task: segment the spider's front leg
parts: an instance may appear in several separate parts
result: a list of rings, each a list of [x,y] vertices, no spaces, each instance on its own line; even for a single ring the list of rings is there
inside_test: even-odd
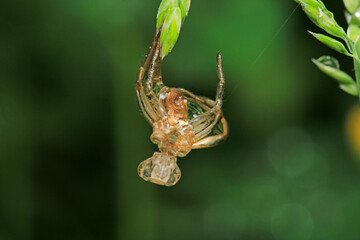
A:
[[[147,55],[145,57],[144,61],[142,65],[139,69],[137,76],[136,85],[136,90],[137,98],[139,106],[145,117],[148,122],[152,125],[164,116],[165,116],[165,111],[161,106],[155,92],[153,90],[154,86],[160,89],[163,86],[161,78],[161,68],[160,45],[160,37],[159,33],[157,33]]]
[[[217,65],[218,71],[219,81],[217,89],[216,98],[215,102],[209,100],[207,103],[213,107],[204,113],[191,120],[191,124],[194,130],[196,143],[193,147],[198,148],[203,145],[200,141],[213,131],[214,128],[221,122],[223,126],[223,134],[216,136],[221,139],[225,139],[228,133],[226,120],[222,116],[222,111],[221,109],[223,100],[222,100],[224,92],[225,80],[223,71],[222,66],[222,58],[220,53],[218,53],[217,58]],[[214,142],[214,140],[210,140],[210,142]],[[215,141],[218,142],[218,140]]]

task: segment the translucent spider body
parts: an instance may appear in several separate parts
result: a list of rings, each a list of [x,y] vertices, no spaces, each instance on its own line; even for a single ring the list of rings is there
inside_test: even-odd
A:
[[[143,179],[160,185],[171,186],[175,185],[181,177],[181,173],[177,163],[177,157],[184,157],[193,149],[197,149],[211,147],[220,143],[226,139],[228,132],[228,126],[221,109],[225,82],[222,66],[222,59],[220,53],[217,56],[217,64],[219,80],[215,101],[205,97],[195,95],[184,89],[167,87],[162,83],[161,68],[161,64],[162,60],[160,54],[159,34],[156,34],[155,38],[143,63],[138,72],[136,84],[136,91],[139,106],[147,120],[153,128],[153,132],[151,136],[151,141],[158,145],[160,152],[155,152],[154,155],[141,163],[138,168],[138,173]]]

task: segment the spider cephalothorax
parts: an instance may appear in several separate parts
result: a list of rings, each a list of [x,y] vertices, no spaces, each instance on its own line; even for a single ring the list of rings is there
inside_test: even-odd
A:
[[[164,108],[167,115],[153,124],[153,132],[151,136],[151,141],[158,145],[160,151],[167,153],[173,156],[185,157],[191,150],[193,144],[195,141],[195,135],[191,124],[188,118],[188,113],[187,100],[183,98],[177,90],[173,88],[169,89],[165,87],[161,90],[166,90],[165,96],[163,100],[160,99],[160,103]]]
[[[222,67],[221,54],[217,55],[219,82],[215,101],[205,97],[197,96],[184,89],[166,87],[162,82],[161,71],[161,64],[162,60],[160,54],[159,34],[156,34],[154,41],[138,73],[136,85],[136,91],[139,105],[145,117],[152,126],[153,130],[151,137],[151,141],[159,146],[160,153],[156,151],[152,157],[142,162],[138,168],[138,173],[143,179],[160,185],[171,186],[177,183],[181,176],[181,172],[177,164],[177,157],[184,157],[193,149],[205,148],[214,146],[226,139],[228,132],[228,127],[221,109],[225,82]]]

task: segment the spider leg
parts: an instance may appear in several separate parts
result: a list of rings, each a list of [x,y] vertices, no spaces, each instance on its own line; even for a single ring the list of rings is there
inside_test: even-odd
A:
[[[146,91],[148,95],[153,90],[154,84],[155,82],[155,85],[161,85],[162,83],[161,69],[161,65],[160,48],[160,40],[158,37],[154,40],[155,42],[155,50],[150,62],[150,66],[148,72],[148,77],[145,84],[145,91]]]
[[[140,108],[144,115],[146,119],[151,125],[160,118],[158,109],[160,105],[156,97],[149,94],[144,89],[143,83],[146,73],[151,74],[151,78],[154,74],[154,72],[159,75],[161,80],[161,75],[160,71],[155,71],[154,62],[157,58],[155,53],[158,51],[159,39],[159,33],[157,33],[151,46],[141,66],[138,71],[136,83],[136,91],[138,103]],[[150,95],[150,100],[148,95]],[[149,77],[148,79],[147,81],[149,81]]]
[[[227,138],[228,134],[228,125],[225,119],[226,118],[223,118],[220,120],[223,125],[223,132],[222,134],[208,137],[206,137],[203,139],[193,144],[192,148],[194,149],[198,149],[212,147],[217,145],[224,141]]]
[[[221,53],[218,53],[217,56],[217,66],[219,81],[217,89],[216,98],[216,105],[221,107],[222,105],[222,100],[224,92],[225,84],[225,79],[222,64],[222,58]]]
[[[158,118],[151,105],[149,101],[148,100],[146,95],[142,89],[141,89],[137,91],[137,95],[138,101],[139,106],[147,121],[152,125]]]
[[[177,88],[177,91],[185,96],[185,98],[189,97],[193,100],[195,100],[197,104],[201,104],[199,105],[206,110],[208,110],[212,108],[215,104],[215,101],[206,97],[200,96],[198,96],[182,88]]]
[[[219,79],[220,79],[218,84],[215,103],[210,100],[206,101],[213,106],[211,109],[204,113],[191,120],[191,124],[194,130],[196,139],[200,139],[203,138],[210,133],[219,121],[222,116],[222,110],[221,112],[222,102],[222,98],[224,93],[225,81],[224,75],[222,67],[222,58],[220,53],[218,53],[217,58],[217,67]]]
[[[215,101],[206,97],[199,96],[199,97],[206,105],[210,106],[214,106],[215,105]]]
[[[195,140],[199,140],[203,138],[207,135],[211,133],[211,132],[218,123],[222,115],[221,109],[217,106],[216,106],[210,110],[209,111],[204,113],[193,119],[191,119],[195,121],[191,121],[195,135]]]
[[[154,87],[162,88],[164,86],[162,81],[161,70],[161,62],[162,62],[160,54],[160,41],[159,36],[156,40],[156,46],[154,54],[151,60],[150,66],[148,72],[148,77],[145,84],[145,92],[148,99],[153,107],[154,112],[160,117],[166,116],[166,112],[165,110],[159,102],[159,101],[154,91]]]

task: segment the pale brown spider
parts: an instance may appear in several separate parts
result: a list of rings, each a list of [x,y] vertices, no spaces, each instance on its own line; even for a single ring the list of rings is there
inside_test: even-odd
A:
[[[225,82],[222,66],[222,60],[220,52],[217,56],[217,67],[219,79],[215,101],[201,96],[197,96],[184,89],[167,87],[162,83],[161,68],[162,59],[160,53],[159,33],[157,33],[146,57],[138,72],[136,83],[136,91],[139,106],[147,120],[153,128],[153,132],[151,136],[151,141],[158,145],[160,152],[155,152],[152,157],[142,162],[138,167],[138,173],[143,179],[160,185],[171,186],[175,185],[179,180],[181,176],[180,168],[177,165],[177,157],[184,157],[193,149],[197,149],[211,147],[217,145],[226,139],[228,132],[228,126],[221,109]]]

